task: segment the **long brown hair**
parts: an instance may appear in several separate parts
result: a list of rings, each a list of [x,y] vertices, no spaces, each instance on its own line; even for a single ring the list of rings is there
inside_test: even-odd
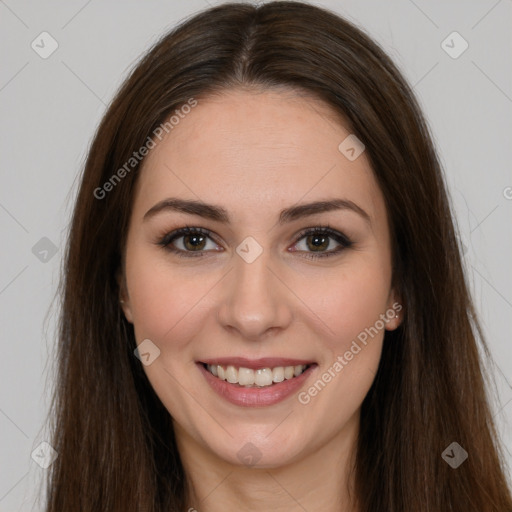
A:
[[[392,235],[393,279],[404,304],[405,318],[400,328],[385,335],[381,362],[375,380],[362,405],[355,471],[360,512],[512,511],[512,501],[487,394],[487,380],[477,346],[488,352],[468,290],[446,187],[428,128],[411,89],[383,50],[357,27],[329,11],[305,3],[277,1],[258,6],[228,3],[196,14],[161,39],[136,66],[108,108],[90,147],[71,223],[62,282],[62,306],[59,327],[58,375],[52,406],[52,445],[60,454],[49,470],[46,511],[185,511],[188,507],[185,501],[187,483],[174,438],[170,415],[156,396],[134,352],[136,346],[132,325],[127,322],[120,309],[117,276],[122,257],[139,163],[129,170],[104,193],[97,193],[176,109],[190,101],[234,87],[290,87],[321,99],[346,120],[347,126],[363,143],[386,202]],[[468,459],[454,470],[441,455],[453,441],[468,451]]]

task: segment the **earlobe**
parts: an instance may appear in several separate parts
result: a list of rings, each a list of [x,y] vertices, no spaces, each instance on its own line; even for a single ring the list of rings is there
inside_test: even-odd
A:
[[[133,323],[133,319],[131,311],[131,309],[128,303],[122,299],[119,300],[120,306],[124,313],[125,317],[129,323]]]
[[[130,303],[127,290],[126,281],[123,273],[121,268],[119,268],[116,274],[116,278],[119,288],[119,303],[122,310],[128,322],[133,323],[133,316],[131,310]]]
[[[394,292],[391,296],[391,300],[388,304],[388,308],[386,312],[386,316],[387,320],[386,325],[386,330],[394,330],[399,327],[402,323],[404,317],[405,309],[400,299],[396,300]]]

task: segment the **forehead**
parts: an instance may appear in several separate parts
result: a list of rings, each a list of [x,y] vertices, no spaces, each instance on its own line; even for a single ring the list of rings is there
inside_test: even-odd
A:
[[[271,90],[259,91],[231,90],[221,94],[197,100],[197,105],[186,114],[182,114],[170,132],[149,153],[143,163],[137,187],[135,208],[148,207],[167,196],[178,196],[226,205],[241,216],[277,209],[301,201],[343,196],[365,205],[370,214],[379,206],[379,192],[368,160],[364,152],[352,162],[340,151],[339,146],[351,133],[338,114],[320,100],[291,91]]]

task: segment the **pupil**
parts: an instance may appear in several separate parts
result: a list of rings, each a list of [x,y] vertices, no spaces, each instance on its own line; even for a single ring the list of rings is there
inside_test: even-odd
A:
[[[311,234],[310,239],[313,240],[312,245],[317,248],[324,246],[325,246],[326,237],[318,235],[312,235]],[[320,240],[321,240],[321,242],[317,242]]]
[[[197,244],[201,244],[205,240],[200,241],[198,240],[206,238],[202,235],[187,235],[185,238],[185,245],[190,249],[189,244],[193,250],[197,248],[201,246]],[[187,243],[187,241],[191,241],[192,239],[192,244]]]

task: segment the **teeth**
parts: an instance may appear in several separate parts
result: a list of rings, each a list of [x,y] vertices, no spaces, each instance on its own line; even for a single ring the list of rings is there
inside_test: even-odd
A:
[[[268,368],[264,368],[262,369],[258,369],[254,372],[255,374],[255,384],[259,386],[268,386],[272,384],[272,372],[273,371]]]
[[[244,368],[240,368],[238,371],[238,383],[245,386],[248,385],[253,385],[255,382],[255,375],[253,370],[252,369]],[[213,365],[212,369],[216,367],[214,366]]]
[[[277,367],[272,370],[272,378],[273,382],[278,383],[284,381],[284,367]]]
[[[284,368],[284,378],[288,380],[294,377],[294,366],[288,366]]]
[[[231,383],[237,383],[238,381],[238,373],[234,366],[227,366],[225,373],[225,377],[228,382]]]
[[[215,376],[230,383],[248,387],[263,387],[267,386],[297,377],[303,373],[308,365],[303,365],[269,368],[264,368],[255,370],[243,367],[237,368],[229,364],[226,368],[219,365],[207,365],[207,369]]]

